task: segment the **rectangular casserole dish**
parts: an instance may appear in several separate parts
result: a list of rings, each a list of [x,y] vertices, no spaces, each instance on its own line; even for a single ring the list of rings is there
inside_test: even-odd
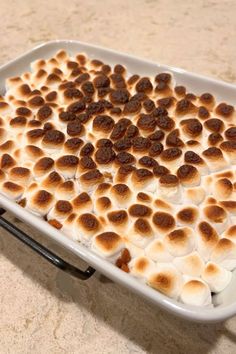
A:
[[[146,285],[141,283],[128,274],[122,271],[107,261],[98,256],[84,246],[68,238],[61,232],[55,229],[42,219],[30,213],[14,202],[1,195],[0,198],[0,206],[12,213],[24,222],[39,230],[68,250],[84,260],[90,265],[111,279],[125,286],[159,307],[185,319],[200,322],[213,322],[222,321],[236,314],[236,299],[234,295],[236,288],[236,281],[235,274],[233,274],[233,279],[229,286],[214,299],[215,307],[209,308],[203,308],[188,306],[180,303],[165,296]],[[0,94],[4,94],[5,88],[5,80],[10,77],[19,75],[24,72],[30,69],[30,63],[36,59],[47,58],[54,55],[60,49],[65,49],[68,53],[72,55],[79,52],[84,52],[91,58],[100,59],[111,65],[118,63],[122,64],[127,67],[128,72],[133,73],[137,72],[144,75],[154,75],[158,71],[168,71],[173,73],[178,85],[183,85],[197,94],[208,91],[213,93],[217,100],[224,100],[232,104],[236,101],[236,86],[187,72],[181,69],[173,68],[137,58],[110,50],[76,41],[64,40],[56,40],[41,45],[5,65],[0,68]]]

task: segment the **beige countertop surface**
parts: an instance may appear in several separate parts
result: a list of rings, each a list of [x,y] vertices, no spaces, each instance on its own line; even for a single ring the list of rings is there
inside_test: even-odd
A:
[[[236,317],[220,324],[212,325],[193,324],[176,318],[148,304],[143,300],[124,288],[98,275],[86,282],[76,281],[59,271],[7,234],[1,230],[0,235],[0,353],[24,354],[95,353],[169,353],[236,353]],[[75,39],[97,44],[196,72],[231,82],[236,82],[236,37],[236,0],[104,0],[67,0],[1,0],[0,5],[1,24],[0,29],[0,63],[2,64],[40,43],[54,39]],[[30,228],[13,219],[19,225],[30,232]]]

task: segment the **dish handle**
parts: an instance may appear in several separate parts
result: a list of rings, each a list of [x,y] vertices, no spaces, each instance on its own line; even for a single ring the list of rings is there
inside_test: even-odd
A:
[[[25,244],[49,262],[61,270],[71,275],[72,276],[81,280],[87,280],[95,273],[95,269],[90,266],[84,271],[78,268],[63,260],[62,258],[55,254],[44,246],[39,243],[14,225],[4,218],[2,216],[5,212],[4,208],[0,208],[0,227],[4,228],[7,231],[12,235]]]

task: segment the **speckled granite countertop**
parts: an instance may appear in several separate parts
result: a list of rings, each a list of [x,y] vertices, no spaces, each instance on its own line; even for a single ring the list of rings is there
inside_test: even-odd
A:
[[[201,325],[184,322],[155,308],[119,285],[113,283],[98,275],[86,282],[75,281],[68,276],[60,272],[15,240],[5,232],[0,231],[0,353],[49,354],[72,353],[154,353],[236,353],[236,317],[224,323],[215,325]],[[0,63],[2,64],[38,44],[53,39],[77,39],[109,47],[167,64],[215,77],[231,82],[236,82],[236,44],[235,40],[236,28],[236,0],[155,0],[85,0],[56,1],[50,0],[1,0],[0,7],[1,20],[0,33]],[[26,225],[24,229],[30,230]]]

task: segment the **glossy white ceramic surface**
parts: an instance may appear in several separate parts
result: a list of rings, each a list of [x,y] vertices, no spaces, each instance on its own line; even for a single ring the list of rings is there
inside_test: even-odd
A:
[[[236,277],[233,273],[233,279],[230,285],[221,293],[214,298],[215,307],[209,308],[203,308],[187,306],[165,296],[146,285],[141,283],[128,274],[122,271],[107,261],[101,258],[88,249],[76,242],[70,239],[38,217],[30,213],[12,201],[1,195],[0,198],[0,205],[5,209],[10,211],[23,221],[36,228],[84,260],[99,271],[115,281],[119,282],[145,298],[154,304],[180,317],[194,321],[203,322],[213,322],[222,321],[236,314]],[[117,63],[124,64],[130,73],[137,73],[145,75],[153,75],[158,72],[167,71],[172,72],[178,85],[185,85],[189,91],[198,94],[209,91],[214,94],[217,100],[224,100],[229,103],[234,104],[236,101],[236,86],[187,72],[181,69],[169,67],[141,59],[77,41],[63,40],[56,40],[39,46],[5,65],[0,68],[0,94],[4,94],[6,78],[18,75],[30,69],[30,63],[35,60],[41,58],[47,58],[55,54],[58,49],[65,49],[72,55],[79,52],[85,52],[89,57],[100,59],[111,65]]]

